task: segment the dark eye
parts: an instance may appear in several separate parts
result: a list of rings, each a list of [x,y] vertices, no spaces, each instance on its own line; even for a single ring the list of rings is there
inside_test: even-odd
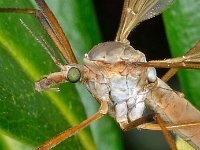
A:
[[[79,69],[74,67],[73,67],[69,69],[67,76],[68,81],[74,83],[79,81],[81,77],[81,73]]]

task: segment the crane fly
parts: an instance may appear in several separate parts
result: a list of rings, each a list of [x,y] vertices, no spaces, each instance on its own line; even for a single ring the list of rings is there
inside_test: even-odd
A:
[[[54,62],[61,70],[47,75],[35,83],[35,90],[40,91],[48,89],[57,84],[61,83],[72,82],[72,83],[81,82],[96,99],[100,104],[99,111],[92,116],[76,126],[65,131],[54,137],[38,148],[38,150],[43,150],[50,149],[79,131],[106,114],[108,114],[115,119],[123,130],[128,130],[136,127],[140,129],[162,130],[172,150],[177,149],[167,129],[172,130],[195,148],[200,149],[200,130],[199,126],[200,116],[200,112],[194,107],[179,93],[173,90],[165,83],[176,73],[178,69],[189,68],[196,69],[200,69],[200,41],[182,57],[160,60],[146,61],[145,55],[141,52],[133,48],[127,38],[132,30],[141,22],[160,14],[174,2],[174,0],[125,0],[119,28],[114,41],[101,43],[95,46],[87,53],[83,59],[84,65],[78,64],[76,58],[64,33],[58,22],[51,11],[46,4],[44,0],[35,0],[40,9],[39,10],[33,9],[1,8],[0,12],[26,13],[35,15],[49,35],[63,57],[67,61],[67,65],[60,63],[48,46],[42,39],[39,40],[23,21],[21,21],[24,26],[46,49]],[[155,68],[171,68],[161,79],[157,77]],[[153,110],[155,113],[145,116],[144,113],[147,107]]]

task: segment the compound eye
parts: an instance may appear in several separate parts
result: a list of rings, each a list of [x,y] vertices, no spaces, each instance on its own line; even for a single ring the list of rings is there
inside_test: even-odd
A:
[[[68,81],[74,83],[78,82],[79,80],[80,82],[81,74],[81,73],[79,69],[75,67],[73,67],[69,69],[67,76],[66,76]]]

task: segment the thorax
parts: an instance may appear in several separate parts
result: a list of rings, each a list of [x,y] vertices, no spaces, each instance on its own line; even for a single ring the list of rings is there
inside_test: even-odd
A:
[[[144,101],[148,92],[148,88],[145,88],[148,83],[148,68],[139,66],[134,62],[145,62],[146,59],[143,53],[134,49],[129,45],[123,44],[116,42],[105,42],[107,43],[102,43],[93,48],[84,59],[84,65],[82,81],[83,83],[95,98],[99,101],[108,101],[110,108],[109,113],[115,116],[115,106],[119,104],[126,103],[122,106],[127,108],[127,114],[133,109],[137,107],[138,104],[143,106],[139,109],[143,109],[138,112],[142,113],[144,109]],[[138,115],[141,116],[142,114]]]

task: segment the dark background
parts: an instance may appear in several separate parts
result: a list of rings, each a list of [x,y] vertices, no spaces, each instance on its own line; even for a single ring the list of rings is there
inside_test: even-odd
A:
[[[171,57],[170,55],[169,48],[161,15],[158,16],[143,22],[133,31],[129,37],[131,44],[134,48],[142,51],[146,56],[148,60],[159,59],[163,59]],[[103,41],[109,41],[114,40],[119,24],[122,9],[123,5],[123,0],[94,0],[94,4],[97,15],[97,17],[102,35]],[[154,150],[159,149],[157,150],[163,149],[161,150],[169,149],[168,145],[165,140],[161,132],[157,131],[139,131],[136,129],[126,132],[122,132],[125,150]],[[167,71],[163,69],[161,70],[157,70],[159,76],[161,76]]]

